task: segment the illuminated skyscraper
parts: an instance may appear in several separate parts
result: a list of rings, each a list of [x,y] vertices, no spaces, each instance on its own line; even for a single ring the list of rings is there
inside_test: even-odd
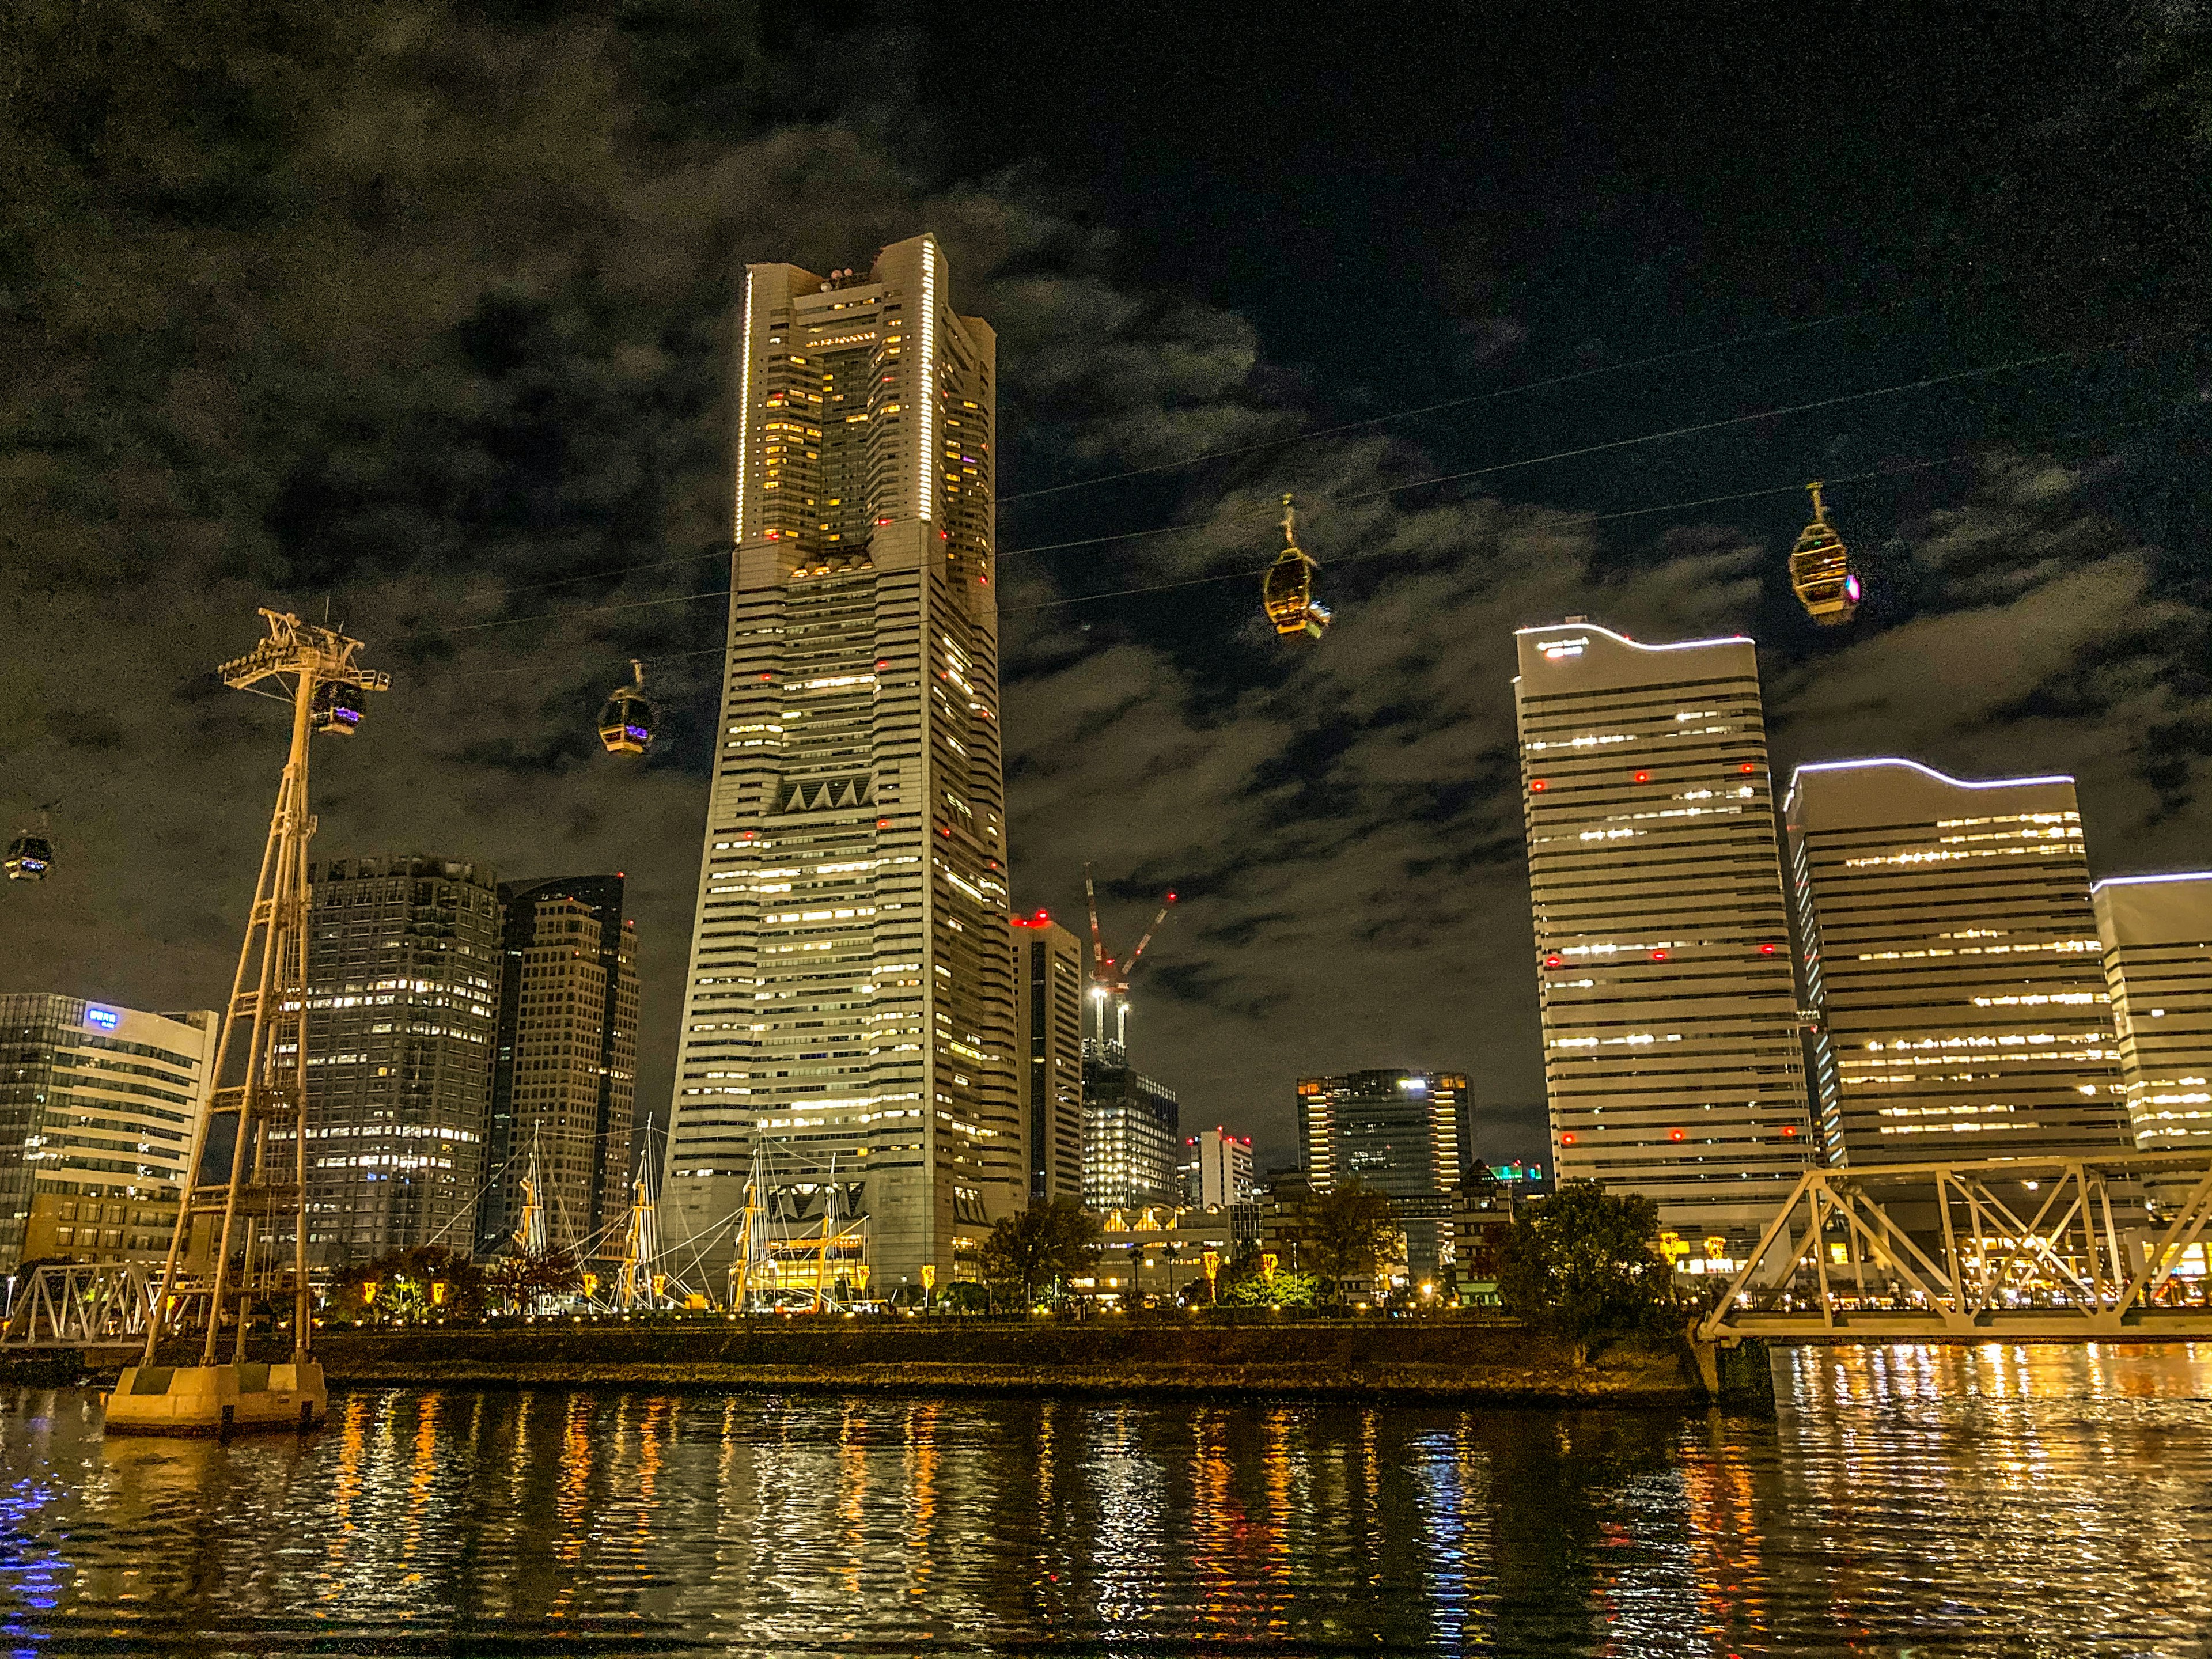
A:
[[[779,264],[748,268],[733,357],[734,560],[721,724],[681,1030],[660,1237],[665,1249],[703,1252],[705,1288],[718,1297],[757,1154],[771,1213],[800,1224],[822,1215],[835,1182],[840,1218],[866,1217],[874,1289],[969,1275],[992,1221],[1024,1203],[1029,1185],[1016,1074],[1013,952],[1007,921],[994,551],[994,333],[951,309],[950,272],[932,236],[886,247],[871,270],[820,276]]]
[[[426,857],[335,860],[309,866],[310,898],[307,1219],[313,1258],[331,1265],[373,1260],[392,1250],[437,1243],[468,1253],[482,1182],[501,968],[501,908],[495,875],[487,866]]]
[[[1313,1191],[1325,1193],[1353,1179],[1392,1195],[1443,1193],[1457,1188],[1461,1176],[1457,1138],[1460,1105],[1468,1092],[1465,1075],[1391,1069],[1299,1079],[1297,1085],[1302,1164]]]
[[[2124,1098],[2135,1143],[2141,1151],[2202,1151],[2212,1143],[2212,872],[2115,878],[2096,884],[2091,892],[2103,950],[2103,967],[2118,1037]]]
[[[59,994],[0,994],[0,1274],[12,1273],[23,1261],[158,1261],[165,1255],[175,1222],[198,1108],[210,1084],[222,1017],[211,1011],[158,1015]]]
[[[1091,1208],[1104,1211],[1176,1205],[1182,1194],[1180,1106],[1176,1092],[1133,1069],[1121,1042],[1101,1038],[1085,1042],[1083,1202]]]
[[[1389,1196],[1393,1218],[1405,1233],[1408,1267],[1418,1279],[1431,1279],[1451,1256],[1453,1194],[1462,1180],[1457,1139],[1461,1107],[1468,1091],[1468,1079],[1462,1073],[1390,1069],[1299,1079],[1297,1085],[1302,1161],[1313,1192],[1325,1194],[1355,1181]]]
[[[1785,803],[1808,994],[1820,1021],[1812,1048],[1821,1141],[1827,1160],[1844,1164],[2081,1152],[2107,1155],[2126,1149],[2109,1003],[2073,780],[2059,776],[1967,782],[1901,759],[1810,764],[1796,770]]]
[[[577,877],[503,886],[504,961],[489,1129],[486,1189],[476,1222],[478,1249],[490,1255],[507,1246],[520,1222],[529,1181],[547,1247],[592,1260],[617,1256],[623,1243],[620,1223],[630,1202],[629,1147],[634,1115],[639,992],[635,922],[623,918],[624,878],[612,875]]]
[[[1029,1174],[1028,1202],[1040,1206],[1063,1197],[1079,1202],[1082,1197],[1084,1113],[1082,1045],[1084,981],[1081,945],[1074,935],[1039,910],[1034,917],[1012,917],[1016,957],[1017,1026],[1025,1054],[1020,1073]]]
[[[1520,631],[1515,689],[1555,1176],[1593,1179],[1652,1197],[1669,1230],[1737,1241],[1766,1220],[1802,1172],[1810,1137],[1800,1029],[1753,641],[1740,637],[1650,646],[1582,622]]]

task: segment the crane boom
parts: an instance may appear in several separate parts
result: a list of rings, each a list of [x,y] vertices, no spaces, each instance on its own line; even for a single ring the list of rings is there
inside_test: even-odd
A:
[[[1171,891],[1166,895],[1164,902],[1132,951],[1123,971],[1122,978],[1125,984],[1133,975],[1144,952],[1176,902],[1176,895]]]
[[[1091,866],[1087,861],[1085,866],[1085,885],[1092,951],[1092,977],[1095,981],[1103,981],[1106,961],[1098,915]]]

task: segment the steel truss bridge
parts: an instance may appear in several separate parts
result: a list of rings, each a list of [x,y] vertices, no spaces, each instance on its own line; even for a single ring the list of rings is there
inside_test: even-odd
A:
[[[1699,1340],[1727,1346],[1747,1336],[1798,1343],[2212,1341],[2212,1276],[2203,1276],[2212,1208],[2212,1152],[2120,1154],[2108,1158],[2002,1159],[1808,1169],[1697,1332]],[[2188,1283],[2174,1276],[2186,1261],[2193,1271]]]
[[[158,1264],[128,1262],[105,1266],[51,1264],[39,1267],[17,1285],[15,1298],[0,1338],[0,1352],[34,1350],[110,1348],[143,1345],[149,1315],[157,1292]]]

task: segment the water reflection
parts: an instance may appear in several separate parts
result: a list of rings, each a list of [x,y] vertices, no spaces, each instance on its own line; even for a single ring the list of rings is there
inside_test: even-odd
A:
[[[21,1652],[562,1650],[723,1654],[1287,1650],[1534,1655],[2197,1654],[2212,1609],[2212,1353],[1998,1348],[1800,1352],[1781,1362],[1782,1409],[1773,1420],[1652,1413],[1455,1412],[1316,1405],[383,1391],[344,1395],[323,1435],[232,1444],[100,1440],[89,1397],[66,1390],[0,1395],[0,1648]]]

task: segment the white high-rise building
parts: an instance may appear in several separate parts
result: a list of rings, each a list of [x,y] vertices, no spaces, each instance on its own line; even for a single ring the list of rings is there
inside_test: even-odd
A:
[[[838,1218],[866,1217],[874,1292],[969,1275],[992,1222],[1024,1202],[1029,1172],[1015,1072],[1014,964],[1007,910],[994,537],[994,335],[951,308],[950,273],[934,238],[926,235],[884,249],[872,270],[819,276],[779,264],[747,269],[734,363],[735,554],[720,742],[710,798],[663,1194],[662,1243],[680,1260],[698,1250],[708,1294],[723,1297],[738,1214],[757,1161],[769,1214],[797,1231],[835,1203]]]
[[[2126,1150],[2109,1005],[2074,781],[2063,775],[1967,782],[1902,758],[1808,764],[1795,773],[1785,805],[1809,1000],[1820,1017],[1814,1047],[1814,1083],[1826,1161],[1845,1164],[2118,1152]]]
[[[1213,1211],[1254,1202],[1258,1195],[1254,1172],[1253,1143],[1249,1136],[1239,1137],[1221,1126],[1186,1139],[1182,1200],[1186,1205]]]
[[[2124,1098],[2136,1146],[2144,1152],[2202,1152],[2212,1146],[2212,872],[2109,878],[2094,885],[2092,896],[2103,950],[2103,966],[2117,1032]]]
[[[1753,641],[1740,637],[1654,646],[1578,621],[1519,631],[1516,697],[1554,1167],[1560,1179],[1590,1178],[1654,1199],[1665,1228],[1741,1244],[1778,1208],[1808,1161],[1810,1137],[1800,1027]]]

